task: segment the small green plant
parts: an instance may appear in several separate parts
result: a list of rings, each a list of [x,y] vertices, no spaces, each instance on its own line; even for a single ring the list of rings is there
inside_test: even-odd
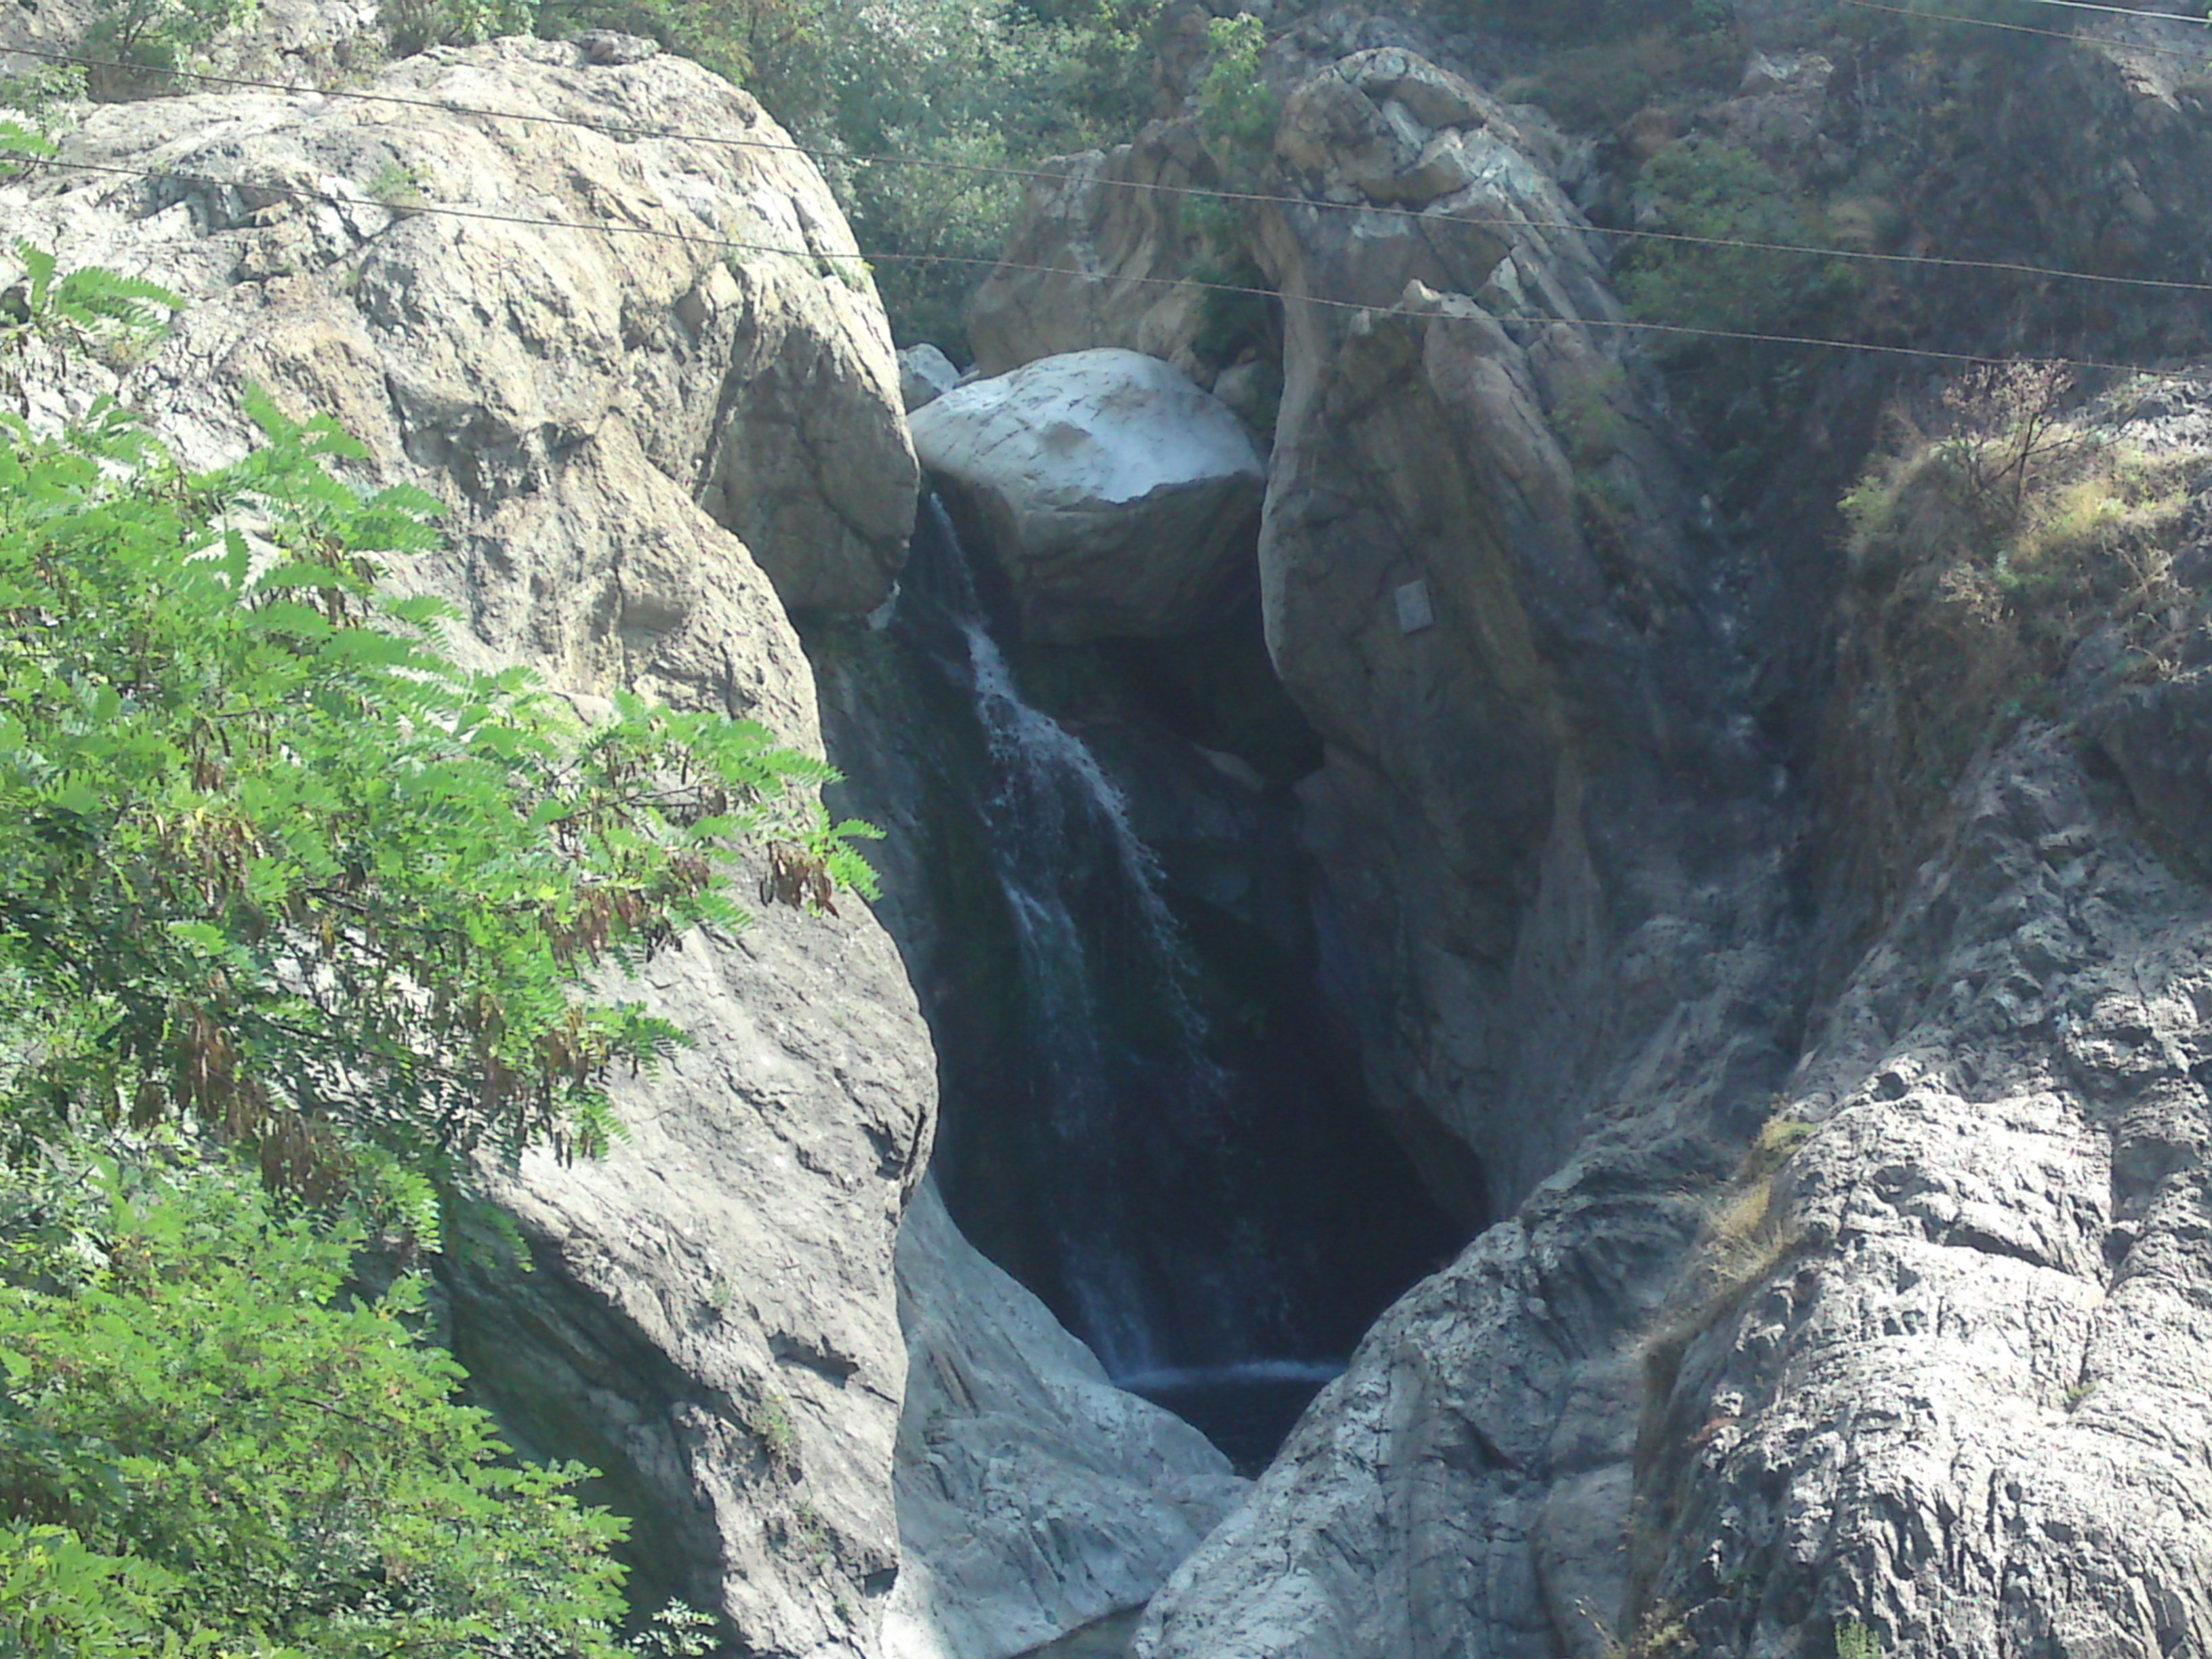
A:
[[[772,1467],[787,1473],[794,1473],[798,1466],[797,1438],[787,1398],[772,1386],[767,1384],[749,1413],[747,1424]]]
[[[411,165],[396,157],[385,162],[365,187],[370,198],[403,216],[424,206],[427,200],[418,173]]]
[[[818,1569],[828,1569],[835,1564],[836,1554],[835,1540],[830,1529],[809,1499],[803,1496],[794,1496],[783,1524],[785,1541],[793,1551]]]
[[[1883,1647],[1878,1636],[1872,1628],[1857,1620],[1844,1620],[1835,1626],[1834,1638],[1837,1659],[1882,1659]]]
[[[1578,467],[1601,465],[1617,453],[1627,430],[1628,422],[1618,405],[1626,388],[1626,375],[1619,367],[1601,361],[1565,379],[1553,400],[1549,417],[1571,461]]]
[[[113,369],[128,368],[151,353],[166,330],[167,316],[182,305],[181,298],[161,285],[95,266],[61,270],[53,254],[26,240],[17,240],[12,249],[23,270],[20,279],[0,293],[0,392],[19,400],[24,392],[23,357],[35,342],[60,355],[82,350]]]

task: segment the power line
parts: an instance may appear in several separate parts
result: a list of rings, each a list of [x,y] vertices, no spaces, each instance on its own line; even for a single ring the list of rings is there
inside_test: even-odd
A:
[[[1923,21],[1985,28],[2079,45],[2108,46],[2130,52],[2176,58],[2202,65],[2212,63],[2212,48],[2185,49],[2117,39],[2108,36],[2040,28],[1964,15],[1923,13],[1893,5],[1874,3],[1872,0],[1838,0],[1841,5]],[[2127,13],[2130,16],[2163,15],[2160,14]],[[2200,20],[2187,20],[2202,26]]]
[[[1839,248],[1632,228],[1602,227],[1580,222],[1440,216],[1398,206],[1310,200],[1297,197],[1136,180],[1101,181],[1103,188],[1203,198],[1227,203],[1401,218],[1431,229],[1457,225],[1496,232],[1529,230],[1606,236],[1627,240],[1756,252],[1904,267],[1972,270],[2176,293],[2212,294],[2212,283],[2121,276],[2014,262]],[[247,77],[179,70],[176,77],[221,85],[382,103],[486,119],[507,119],[566,126],[619,137],[646,138],[804,155],[818,162],[856,163],[1065,184],[1071,175],[1064,172],[949,161],[932,157],[848,154],[793,143],[600,122],[576,117],[507,111],[362,89],[329,91]],[[39,50],[18,49],[22,55],[83,67],[127,69],[121,62]],[[978,261],[946,255],[901,255],[896,258],[975,264]],[[1842,0],[1873,10],[1918,15],[1861,0]],[[2073,39],[2053,32],[2021,29],[2018,32]]]
[[[2201,27],[2206,25],[2207,18],[2179,14],[2140,10],[2128,7],[2098,3],[2094,0],[2029,0],[2029,3],[2067,9],[2160,21],[2178,21]]]
[[[801,260],[857,259],[867,263],[891,262],[954,264],[1042,275],[1084,276],[1086,273],[1067,268],[961,256],[795,249],[714,235],[606,220],[578,221],[448,204],[414,204],[385,210],[398,218],[424,216],[611,235],[635,235],[732,252],[765,254]],[[2076,369],[2125,374],[2159,373],[2145,365],[2061,357],[2012,358],[1880,343],[1750,331],[1712,329],[1636,319],[1506,318],[1494,321],[1571,321],[1589,328],[1744,343],[1856,351],[1971,366],[2031,362]],[[229,180],[183,172],[44,158],[26,158],[27,166],[234,190],[336,206],[380,205],[366,198],[347,198],[299,187]],[[1388,314],[1389,308],[1314,295],[1282,294],[1274,289],[1186,277],[1118,276],[1111,280],[1133,285],[1194,290],[1309,305],[1342,312]],[[1455,320],[1449,313],[1428,313],[1439,320]]]

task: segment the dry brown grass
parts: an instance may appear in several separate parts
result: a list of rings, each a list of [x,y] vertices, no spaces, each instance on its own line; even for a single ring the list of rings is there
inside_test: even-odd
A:
[[[2192,478],[2209,458],[2193,452],[2153,457],[2062,410],[2069,383],[2045,372],[1990,373],[1921,412],[1893,410],[1891,443],[1844,501],[1849,582],[1842,608],[1837,679],[1821,748],[1824,783],[1840,826],[1838,877],[1881,915],[1943,831],[1952,791],[1976,753],[2023,715],[2057,715],[2059,681],[2075,649],[2094,632],[2112,628],[2136,674],[2166,672],[2193,613],[2193,598],[2175,580],[2173,562]]]

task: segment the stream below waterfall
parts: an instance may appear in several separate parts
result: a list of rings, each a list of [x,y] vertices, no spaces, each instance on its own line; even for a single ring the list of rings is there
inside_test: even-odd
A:
[[[942,1112],[934,1166],[949,1206],[969,1239],[1045,1300],[1122,1386],[1164,1403],[1210,1434],[1241,1469],[1257,1469],[1382,1306],[1459,1243],[1365,1102],[1350,1042],[1318,992],[1287,790],[1228,782],[1187,743],[1093,692],[1106,714],[1047,708],[1025,686],[1025,669],[1051,676],[1070,662],[1001,643],[988,596],[992,570],[971,562],[943,507],[926,499],[901,588],[870,643],[879,682],[898,688],[842,724],[825,697],[835,757],[855,781],[841,805],[887,825],[887,885],[906,892],[884,915],[908,956],[939,1052]],[[1138,827],[1146,816],[1215,823],[1212,860],[1255,866],[1234,881],[1178,880],[1178,850],[1152,846]]]

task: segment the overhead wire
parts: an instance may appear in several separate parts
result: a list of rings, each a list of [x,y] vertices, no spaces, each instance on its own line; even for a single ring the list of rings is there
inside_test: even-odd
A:
[[[1335,202],[1279,194],[1142,180],[1109,180],[1106,188],[1242,204],[1404,219],[1430,229],[1463,226],[1496,232],[1522,230],[1604,236],[1620,240],[1740,250],[1899,267],[1986,271],[2048,280],[2212,295],[2212,283],[2115,275],[2012,261],[1844,248],[1629,227],[1610,227],[1579,221],[1443,215],[1389,204]],[[893,167],[1065,185],[1071,176],[1066,171],[950,161],[936,157],[852,154],[792,142],[599,121],[580,117],[507,110],[360,88],[323,89],[252,77],[179,70],[175,77],[219,85],[380,103],[480,119],[532,122],[585,130],[621,138],[645,138],[804,155],[817,162]],[[82,67],[117,69],[131,67],[118,62],[40,49],[15,48],[22,56]],[[942,255],[903,256],[949,263],[977,263]],[[1899,12],[1897,8],[1842,0],[1873,11]]]
[[[793,248],[714,234],[608,220],[572,220],[447,204],[413,203],[396,207],[294,185],[229,179],[172,170],[24,156],[23,166],[175,183],[221,190],[240,191],[338,207],[381,207],[396,220],[426,216],[606,235],[632,235],[713,248],[724,252],[750,252],[809,261],[835,259],[948,263],[1048,276],[1084,276],[1069,268],[974,257]],[[2155,366],[2062,356],[2009,357],[1882,343],[1765,331],[1716,329],[1632,319],[1536,317],[1493,319],[1499,323],[1559,323],[1636,333],[1862,352],[1974,367],[2026,361],[2074,369],[2132,374],[2160,373]],[[1372,315],[1396,314],[1394,307],[1204,279],[1129,275],[1112,279],[1132,285],[1224,294]],[[1452,313],[1404,313],[1453,321]]]
[[[1901,6],[1877,3],[1874,0],[1838,0],[1844,6],[1924,22],[1984,28],[2080,45],[2109,46],[2136,53],[2176,58],[2204,65],[2212,65],[2212,42],[2204,48],[2191,50],[2118,39],[2110,36],[2043,28],[1964,15],[1917,12]],[[2166,16],[2171,15],[2125,12],[2128,16]],[[2205,27],[2204,20],[2185,20]]]
[[[2100,3],[2100,0],[2027,0],[2027,3],[2075,10],[2109,14],[2160,21],[2169,21],[2204,27],[2208,20],[2202,15],[2143,10],[2134,8]],[[1945,21],[1937,14],[1937,21]]]

